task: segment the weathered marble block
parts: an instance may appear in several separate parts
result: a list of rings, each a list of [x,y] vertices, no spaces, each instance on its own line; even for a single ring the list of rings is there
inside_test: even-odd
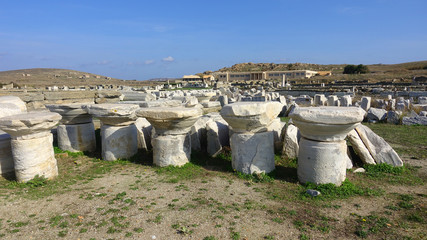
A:
[[[11,146],[14,163],[16,179],[21,182],[25,182],[33,179],[36,175],[43,176],[50,179],[58,175],[57,163],[54,156],[53,145],[53,137],[50,131],[61,119],[61,115],[50,112],[33,112],[29,113],[24,113],[5,117],[0,119],[0,128],[11,136]]]
[[[66,125],[62,124],[58,125],[57,129],[58,147],[63,150],[66,150],[72,152],[80,152],[78,151],[86,152],[84,151],[92,152],[96,150],[96,141],[94,124],[91,121],[90,123],[74,124],[70,125]]]
[[[153,154],[153,163],[158,166],[162,167],[169,166],[181,166],[189,162],[191,155],[191,142],[189,134],[182,134],[180,135],[157,135],[152,138]]]
[[[246,174],[261,173],[269,173],[275,169],[274,154],[274,137],[272,132],[264,132],[260,133],[233,133],[230,139],[230,144],[232,151],[232,166],[235,170]]]
[[[335,107],[309,107],[305,108],[301,107],[295,109],[290,115],[294,124],[298,127],[302,136],[299,143],[298,166],[298,175],[299,181],[303,183],[310,182],[318,184],[332,183],[339,186],[345,179],[346,168],[349,161],[347,154],[347,147],[344,140],[350,131],[354,129],[364,118],[365,112],[363,109],[356,107],[349,107],[345,108]]]
[[[102,125],[101,128],[102,155],[103,160],[110,161],[129,158],[136,154],[138,150],[137,130],[135,124],[124,126],[120,126]]]

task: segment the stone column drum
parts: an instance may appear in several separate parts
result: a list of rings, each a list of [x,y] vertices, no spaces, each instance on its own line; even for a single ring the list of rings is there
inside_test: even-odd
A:
[[[91,152],[96,151],[96,142],[94,125],[92,122],[92,118],[82,106],[84,104],[77,103],[72,104],[58,104],[44,105],[52,112],[59,113],[62,117],[60,124],[57,128],[58,145],[60,149],[65,150],[72,152],[86,151]]]
[[[99,118],[102,124],[101,128],[102,160],[113,161],[118,159],[129,158],[136,154],[138,150],[137,130],[134,124],[136,119],[135,112],[139,107],[139,105],[131,104],[94,104],[90,105],[84,105],[83,108],[94,117]]]
[[[181,166],[189,162],[191,154],[191,144],[189,132],[192,126],[202,114],[202,110],[196,107],[192,108],[177,107],[173,108],[167,107],[161,108],[142,108],[136,112],[137,116],[146,118],[154,128],[156,134],[152,136],[153,158],[153,163],[158,166],[162,167],[171,165],[174,166]]]
[[[57,162],[54,156],[53,145],[53,137],[50,131],[61,119],[61,115],[50,112],[31,112],[5,117],[0,119],[0,128],[11,136],[11,144],[12,152],[15,168],[15,174],[17,181],[24,182],[28,181],[34,178],[36,175],[43,176],[49,179],[53,178],[58,175]]]
[[[299,143],[298,166],[298,178],[301,183],[311,182],[317,184],[323,184],[332,183],[339,186],[346,179],[346,168],[348,160],[347,151],[347,147],[345,139],[348,133],[358,125],[363,119],[365,112],[363,109],[356,107],[349,107],[345,108],[335,107],[301,107],[294,110],[290,115],[294,124],[298,127],[302,136]]]
[[[282,104],[278,102],[238,102],[231,104],[225,105],[220,112],[221,115],[231,128],[233,133],[230,138],[230,144],[232,152],[232,165],[233,169],[246,174],[259,173],[268,173],[275,169],[274,154],[274,137],[273,132],[267,131],[268,127],[282,110]]]

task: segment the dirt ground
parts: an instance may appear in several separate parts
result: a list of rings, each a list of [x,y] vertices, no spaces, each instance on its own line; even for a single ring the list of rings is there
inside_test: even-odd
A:
[[[387,182],[380,179],[371,179],[359,173],[347,172],[347,178],[356,185],[380,191],[377,195],[356,194],[348,197],[319,200],[303,197],[304,188],[295,180],[296,168],[279,168],[272,182],[258,182],[253,179],[246,179],[231,171],[225,170],[212,162],[180,170],[161,171],[156,167],[150,165],[148,160],[136,163],[127,161],[108,163],[85,156],[70,156],[66,153],[58,153],[57,157],[60,175],[57,179],[39,185],[20,184],[4,179],[0,179],[0,239],[205,239],[356,239],[360,238],[377,239],[425,239],[426,207],[426,189],[424,184],[427,174],[427,159],[417,159],[403,158],[406,164],[417,167],[409,178],[401,183],[392,181],[393,175]]]

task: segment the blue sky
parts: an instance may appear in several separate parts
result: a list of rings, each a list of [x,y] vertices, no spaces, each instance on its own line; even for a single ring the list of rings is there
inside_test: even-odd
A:
[[[382,63],[387,64],[427,60],[427,0],[333,0],[329,1],[275,0],[254,1],[250,0],[181,1],[107,1],[77,1],[34,1],[24,0],[20,1],[0,0],[0,71],[28,68],[63,68],[89,72],[118,78],[143,80],[158,77],[176,77],[220,68],[243,62],[261,62],[290,63],[299,62],[325,64],[365,64]]]

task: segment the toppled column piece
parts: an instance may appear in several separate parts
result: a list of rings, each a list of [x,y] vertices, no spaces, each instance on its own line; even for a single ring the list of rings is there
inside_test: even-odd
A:
[[[131,157],[137,153],[138,149],[137,130],[134,124],[136,118],[135,111],[139,109],[139,105],[131,104],[96,104],[92,105],[84,105],[83,108],[87,110],[88,113],[95,117],[99,118],[102,123],[101,130],[102,154],[102,159],[109,161]]]
[[[77,103],[72,104],[49,104],[44,106],[52,112],[60,113],[62,117],[60,124],[57,128],[58,144],[60,149],[69,151],[73,152],[86,151],[92,152],[96,150],[96,144],[95,131],[94,126],[92,122],[92,116],[88,114],[86,110],[82,108],[83,104]]]
[[[160,107],[158,108],[142,108],[136,112],[136,116],[146,118],[151,124],[155,130],[155,134],[152,138],[153,154],[153,163],[158,166],[182,166],[189,161],[191,153],[191,143],[189,131],[192,126],[202,114],[202,110],[199,108],[186,108],[182,107],[170,108],[165,107],[165,108]]]
[[[339,108],[341,107],[301,107],[296,109],[290,115],[294,124],[299,128],[302,137],[299,144],[298,165],[297,169],[299,181],[303,183],[310,182],[317,184],[321,184],[332,183],[339,186],[345,180],[346,168],[348,159],[345,139],[348,133],[363,120],[365,113],[363,109],[355,107]]]
[[[274,154],[274,136],[272,132],[268,132],[268,127],[282,110],[282,104],[278,102],[238,102],[231,104],[225,105],[220,112],[221,115],[231,128],[233,133],[230,139],[230,144],[232,152],[232,165],[234,169],[245,174],[260,173],[268,173],[275,169]]]
[[[31,112],[5,117],[0,119],[0,128],[11,136],[11,145],[15,168],[15,174],[17,181],[24,182],[28,181],[34,178],[36,175],[43,176],[49,179],[53,178],[58,175],[57,162],[54,156],[53,145],[53,137],[50,131],[59,121],[62,118],[60,114],[48,112]]]

